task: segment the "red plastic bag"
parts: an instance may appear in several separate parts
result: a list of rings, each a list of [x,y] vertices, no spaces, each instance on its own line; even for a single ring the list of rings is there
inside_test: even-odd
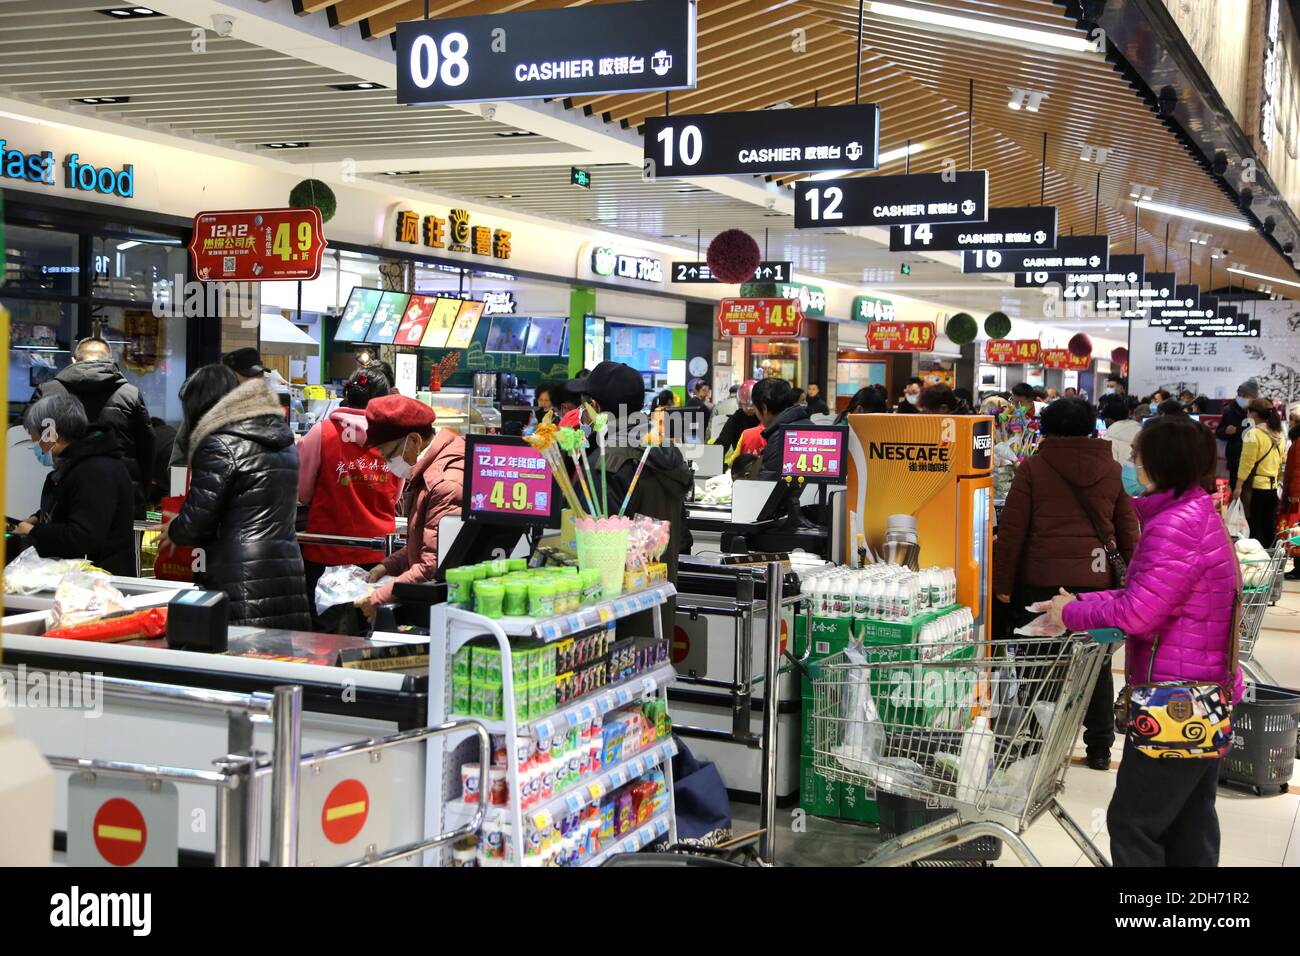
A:
[[[154,575],[156,579],[193,582],[194,547],[178,546],[170,550],[160,548],[155,560]],[[185,500],[184,496],[169,496],[162,499],[161,510],[164,527],[177,516]]]

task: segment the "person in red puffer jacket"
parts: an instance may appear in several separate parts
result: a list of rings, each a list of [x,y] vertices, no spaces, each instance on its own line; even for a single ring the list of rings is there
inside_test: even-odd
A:
[[[1134,501],[1143,529],[1123,588],[1074,596],[1064,592],[1052,601],[1052,616],[1072,631],[1115,627],[1126,633],[1125,654],[1129,681],[1205,681],[1232,685],[1234,703],[1241,699],[1242,673],[1230,673],[1235,600],[1240,581],[1235,550],[1212,498],[1200,486],[1216,465],[1214,439],[1208,430],[1184,416],[1161,416],[1134,439],[1133,455],[1139,478],[1151,491]],[[1118,866],[1217,866],[1219,854],[1219,829],[1215,806],[1219,759],[1151,759],[1127,742],[1107,816],[1113,862]]]

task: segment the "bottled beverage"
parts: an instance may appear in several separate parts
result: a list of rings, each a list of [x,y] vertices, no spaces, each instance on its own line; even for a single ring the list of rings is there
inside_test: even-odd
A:
[[[870,582],[864,577],[860,577],[855,581],[853,592],[854,597],[853,616],[855,623],[855,630],[857,625],[869,619],[870,615]]]
[[[915,584],[909,580],[899,581],[899,591],[898,620],[903,621],[910,621],[913,613],[915,590]]]
[[[917,534],[917,524],[915,516],[907,514],[897,514],[888,516],[883,548],[885,561],[889,564],[909,568],[914,571],[919,569],[919,546]]]
[[[928,580],[928,572],[922,571],[913,576],[916,596],[914,604],[917,613],[923,613],[931,608]]]
[[[883,620],[890,621],[899,621],[900,603],[900,594],[899,583],[895,580],[891,580],[886,587],[885,591]]]

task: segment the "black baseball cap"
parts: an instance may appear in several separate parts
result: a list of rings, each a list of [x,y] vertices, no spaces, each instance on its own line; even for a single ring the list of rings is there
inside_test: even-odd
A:
[[[243,377],[251,378],[264,374],[266,370],[262,365],[260,354],[256,348],[244,347],[233,351],[222,356],[222,363]]]
[[[640,409],[644,403],[645,385],[642,375],[627,364],[605,361],[598,364],[584,377],[568,381],[565,387],[576,394],[593,396],[604,411],[615,411],[620,405],[632,409]]]

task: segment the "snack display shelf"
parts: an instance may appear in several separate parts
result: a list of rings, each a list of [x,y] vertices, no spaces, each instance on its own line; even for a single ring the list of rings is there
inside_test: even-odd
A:
[[[656,816],[626,837],[623,838],[607,849],[581,864],[585,867],[596,867],[601,865],[610,857],[616,854],[637,852],[656,840],[668,835],[672,827],[672,815],[674,811],[670,808]]]
[[[449,719],[452,696],[452,659],[459,648],[476,637],[494,639],[500,652],[504,719],[484,722],[490,732],[512,741],[526,734],[539,741],[638,700],[657,698],[667,704],[667,686],[677,678],[672,664],[662,664],[562,707],[538,720],[519,721],[514,700],[512,640],[532,638],[549,643],[600,628],[666,602],[677,593],[670,584],[661,585],[619,596],[569,614],[538,620],[527,618],[490,618],[444,604],[433,605],[430,612],[430,663],[428,677],[428,721],[435,726]],[[426,753],[425,826],[426,832],[445,832],[461,792],[459,753],[467,752],[468,734],[458,739],[455,735],[430,739]],[[671,759],[661,759],[667,790],[667,806],[657,817],[615,845],[640,849],[658,837],[676,838]],[[509,803],[500,809],[504,836],[513,847],[522,847],[527,833],[518,765],[512,760],[507,768]],[[663,615],[649,614],[647,622],[656,641],[664,641]],[[447,861],[448,855],[433,853],[425,861],[432,865]],[[517,854],[513,865],[525,866],[522,854]],[[557,798],[553,797],[547,803],[548,810]],[[527,816],[536,816],[531,807]],[[646,771],[642,754],[642,774]]]
[[[600,800],[606,793],[639,778],[655,768],[670,761],[678,751],[676,742],[669,739],[617,764],[612,768],[573,784],[547,801],[526,810],[526,820],[535,828],[544,827],[565,815],[575,813]],[[455,826],[460,826],[473,817],[477,803],[467,803],[463,799],[448,803],[448,820]],[[506,806],[488,808],[487,819],[504,822],[507,816]]]
[[[537,719],[516,724],[517,735],[531,736],[538,740],[548,739],[558,733],[637,700],[647,699],[676,680],[677,674],[673,665],[663,665],[648,672],[637,674],[625,681],[602,689],[561,707],[549,714]],[[473,717],[494,734],[505,734],[508,730],[507,721]],[[469,715],[453,715],[463,717]]]
[[[666,582],[647,589],[627,593],[580,608],[576,611],[545,618],[526,616],[501,617],[495,620],[507,636],[533,638],[553,642],[636,613],[662,605],[676,594],[674,586]],[[454,608],[451,614],[461,616],[471,614],[464,609]]]

